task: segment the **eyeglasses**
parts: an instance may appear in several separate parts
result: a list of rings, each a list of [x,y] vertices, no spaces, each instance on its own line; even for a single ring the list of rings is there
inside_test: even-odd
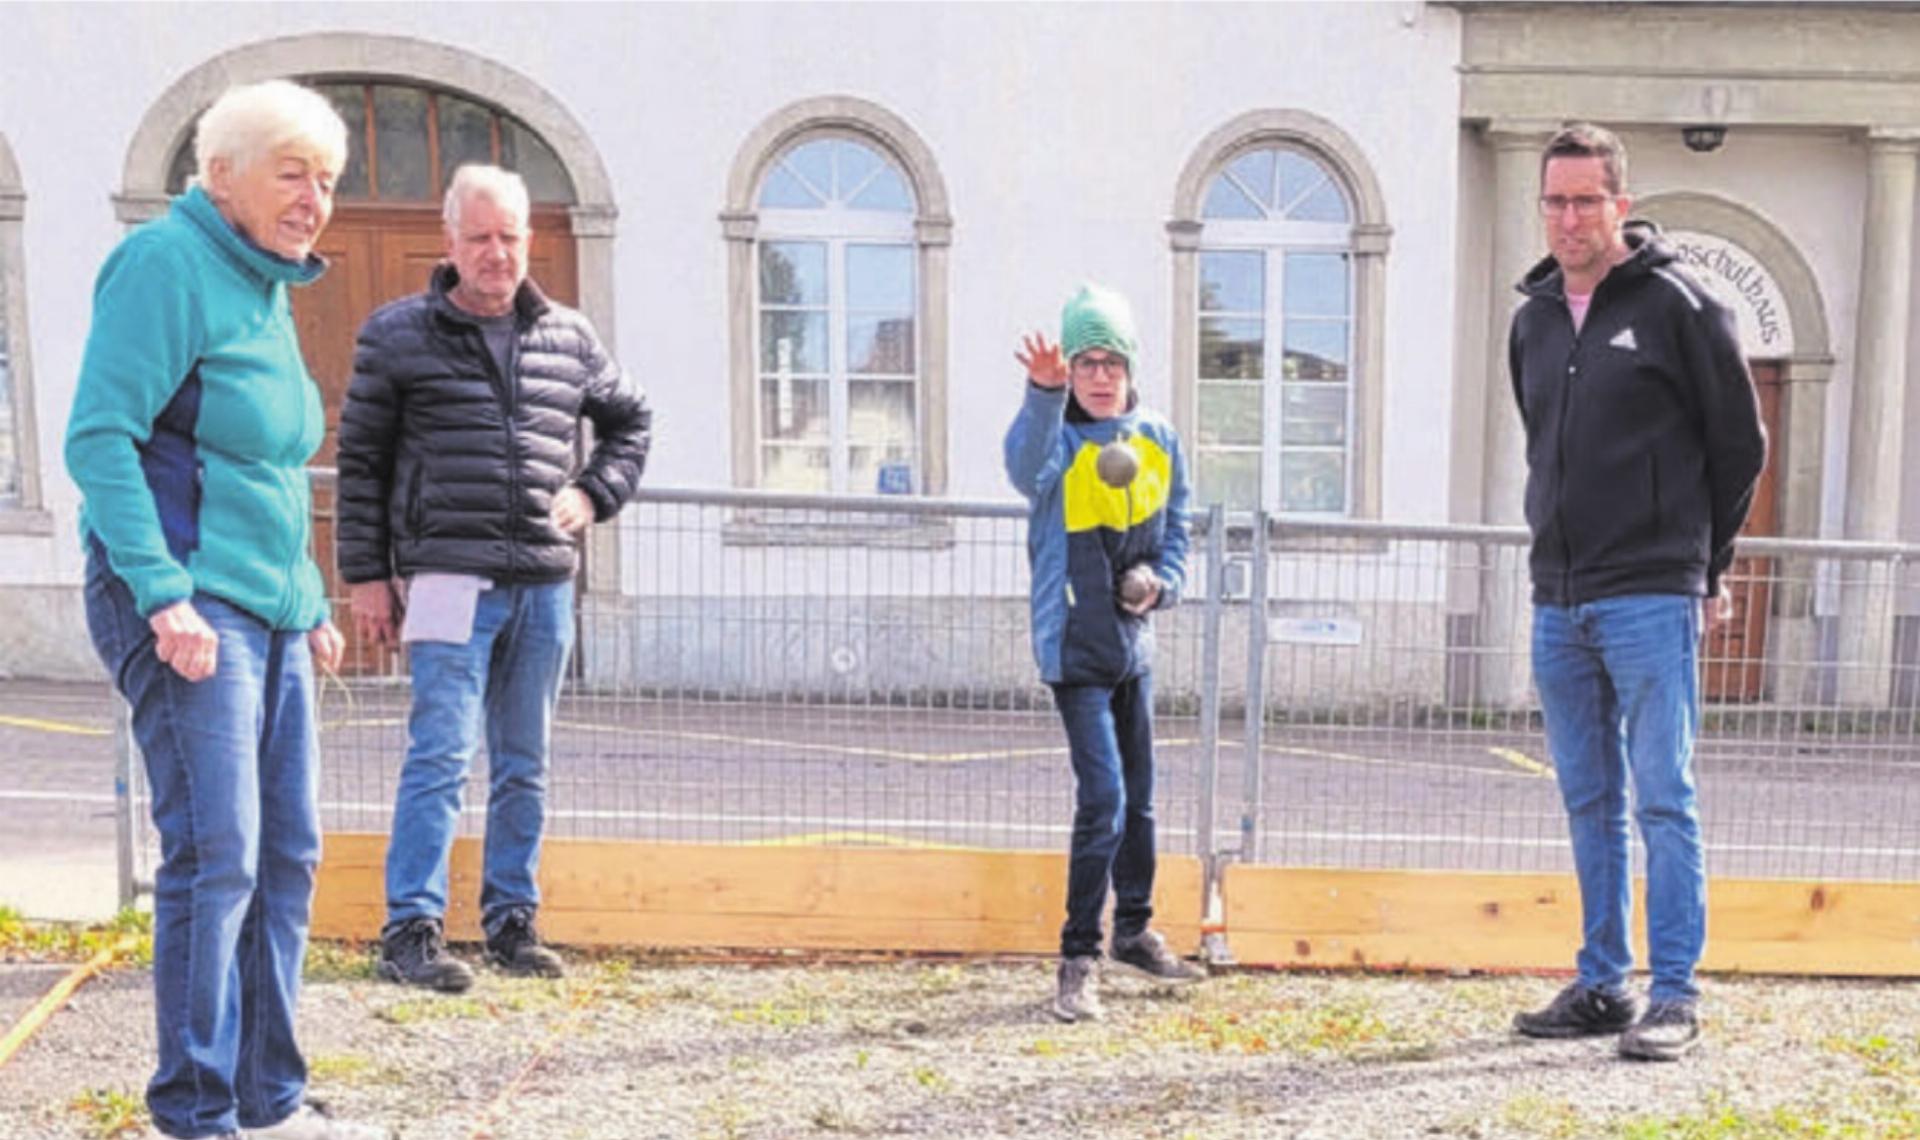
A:
[[[1072,366],[1075,371],[1085,376],[1091,376],[1103,370],[1109,378],[1121,378],[1127,374],[1128,363],[1125,357],[1113,355],[1092,356],[1086,353],[1073,358]]]
[[[1559,217],[1571,206],[1577,218],[1590,219],[1599,215],[1603,207],[1611,199],[1604,195],[1549,195],[1538,198],[1539,209],[1544,216],[1551,218]]]

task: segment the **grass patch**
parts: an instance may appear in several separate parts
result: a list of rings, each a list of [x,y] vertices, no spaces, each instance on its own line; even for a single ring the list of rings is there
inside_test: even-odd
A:
[[[917,970],[914,976],[917,992],[923,996],[940,996],[952,993],[960,989],[966,980],[966,973],[958,966],[951,963]]]
[[[1714,1097],[1703,1113],[1661,1117],[1636,1117],[1620,1123],[1613,1135],[1620,1140],[1884,1140],[1888,1138],[1920,1136],[1920,1102],[1910,1095],[1858,1092],[1845,1105],[1809,1104],[1782,1106],[1764,1111],[1750,1111],[1726,1104],[1723,1097]]]
[[[84,1117],[85,1135],[96,1140],[115,1140],[115,1138],[137,1136],[145,1131],[147,1119],[144,1104],[139,1097],[123,1090],[111,1089],[90,1089],[73,1098],[68,1107],[75,1113]]]
[[[314,982],[358,982],[378,979],[375,950],[371,945],[354,942],[316,942],[309,943],[303,971],[304,979]]]
[[[355,1086],[396,1085],[404,1083],[406,1075],[399,1070],[379,1063],[362,1054],[344,1053],[318,1055],[308,1058],[308,1075],[313,1082],[336,1085]]]
[[[735,1007],[728,1012],[728,1019],[737,1024],[784,1030],[794,1030],[822,1024],[827,1020],[827,1000],[814,985],[789,985],[781,997],[765,999],[753,1005]]]
[[[1530,1137],[1540,1137],[1546,1140],[1569,1140],[1582,1134],[1582,1116],[1579,1110],[1569,1102],[1547,1098],[1534,1094],[1523,1094],[1509,1100],[1500,1107],[1498,1118],[1503,1126]]]
[[[467,997],[447,997],[432,999],[414,999],[402,1000],[375,1011],[376,1017],[391,1024],[404,1025],[440,1020],[491,1019],[497,1016],[492,1008],[478,999]]]
[[[1825,1048],[1861,1059],[1871,1074],[1881,1077],[1914,1079],[1920,1077],[1920,1035],[1907,1038],[1880,1034],[1856,1038],[1830,1037],[1823,1042]]]
[[[1408,1060],[1432,1055],[1434,1043],[1391,1026],[1365,1001],[1345,1000],[1319,1005],[1284,1003],[1272,1008],[1250,1011],[1211,1006],[1163,1016],[1148,1025],[1145,1038],[1167,1045],[1210,1051],[1250,1054],[1330,1055],[1359,1060]]]
[[[112,966],[150,966],[152,961],[152,915],[130,908],[123,908],[113,919],[101,924],[43,923],[29,921],[14,907],[0,906],[0,960],[42,962],[81,962],[108,948],[114,951]]]

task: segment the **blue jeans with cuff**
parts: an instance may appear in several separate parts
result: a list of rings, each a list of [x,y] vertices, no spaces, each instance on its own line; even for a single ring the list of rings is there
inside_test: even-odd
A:
[[[1578,981],[1591,988],[1618,992],[1632,967],[1629,791],[1647,854],[1646,904],[1653,1001],[1693,1000],[1699,995],[1694,973],[1706,939],[1706,880],[1701,830],[1691,763],[1698,722],[1697,652],[1701,629],[1701,598],[1681,595],[1629,595],[1567,607],[1536,605],[1532,641],[1533,667],[1548,739],[1568,819],[1583,914],[1583,945],[1577,957]]]
[[[215,674],[189,683],[154,653],[155,637],[125,584],[111,572],[97,543],[90,542],[84,596],[89,631],[97,653],[131,708],[133,733],[143,756],[162,853],[154,884],[153,978],[159,1063],[147,1089],[147,1104],[159,1132],[186,1140],[269,1126],[289,1117],[303,1102],[307,1071],[293,1032],[315,875],[320,855],[313,675],[305,631],[278,630],[218,598],[196,593],[191,604],[219,637]]]

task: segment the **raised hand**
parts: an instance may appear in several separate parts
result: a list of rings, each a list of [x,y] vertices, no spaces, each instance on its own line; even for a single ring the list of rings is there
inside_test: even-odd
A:
[[[1022,349],[1015,352],[1016,359],[1025,369],[1032,382],[1044,388],[1058,388],[1066,384],[1068,379],[1067,365],[1059,345],[1050,343],[1043,333],[1035,332],[1022,338]]]

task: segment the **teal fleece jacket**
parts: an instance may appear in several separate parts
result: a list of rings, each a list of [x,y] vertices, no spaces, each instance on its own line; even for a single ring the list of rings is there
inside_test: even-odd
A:
[[[1136,406],[1108,420],[1091,420],[1064,387],[1049,389],[1029,383],[1024,403],[1003,441],[1004,462],[1010,482],[1029,503],[1028,550],[1031,567],[1031,628],[1033,648],[1042,680],[1051,684],[1111,686],[1150,671],[1153,645],[1148,617],[1124,612],[1116,598],[1119,578],[1136,564],[1150,565],[1162,586],[1157,609],[1176,605],[1187,581],[1189,489],[1186,464],[1175,429],[1160,416]],[[1117,438],[1127,440],[1140,459],[1139,470],[1128,487],[1111,488],[1098,477],[1095,464],[1101,447]]]
[[[289,306],[288,286],[315,281],[326,266],[316,255],[298,264],[257,247],[228,223],[201,188],[175,199],[168,214],[130,233],[110,255],[96,281],[93,316],[67,432],[65,464],[83,496],[82,534],[102,549],[112,571],[127,584],[144,616],[203,591],[247,611],[275,629],[311,630],[329,617],[321,576],[311,556],[310,492],[306,465],[325,437],[323,403],[303,361]]]

